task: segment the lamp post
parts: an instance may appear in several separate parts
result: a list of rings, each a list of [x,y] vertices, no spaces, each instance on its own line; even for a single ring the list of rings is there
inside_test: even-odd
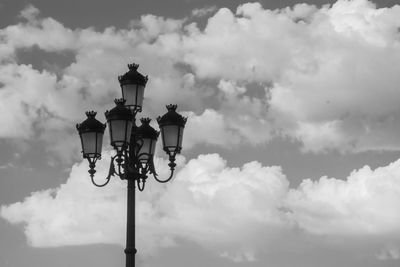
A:
[[[141,124],[138,128],[135,123],[137,113],[142,111],[144,91],[148,78],[137,71],[139,64],[128,64],[129,71],[118,77],[123,97],[114,101],[116,106],[105,113],[110,135],[110,143],[116,152],[111,158],[109,172],[103,183],[97,183],[94,178],[96,162],[101,158],[102,140],[106,126],[95,118],[97,112],[91,111],[86,112],[87,119],[76,126],[80,136],[81,141],[83,158],[87,159],[89,163],[89,172],[93,185],[100,187],[107,185],[111,177],[116,175],[123,180],[127,180],[127,231],[125,252],[126,256],[126,267],[134,267],[136,250],[135,245],[135,193],[136,187],[143,192],[149,173],[160,183],[168,182],[173,177],[176,154],[181,153],[183,132],[187,119],[176,112],[177,105],[167,105],[167,113],[157,118],[161,133],[163,148],[169,158],[170,176],[165,179],[158,178],[153,162],[156,142],[160,133],[150,126],[150,118],[141,118]]]

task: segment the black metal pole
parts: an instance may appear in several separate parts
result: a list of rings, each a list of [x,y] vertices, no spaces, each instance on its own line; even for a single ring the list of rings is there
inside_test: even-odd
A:
[[[132,179],[128,179],[127,184],[128,182],[127,191],[128,189],[127,198],[127,230],[126,247],[125,251],[126,257],[126,267],[135,267],[135,256],[136,252],[135,243],[135,183],[135,179],[130,178]]]

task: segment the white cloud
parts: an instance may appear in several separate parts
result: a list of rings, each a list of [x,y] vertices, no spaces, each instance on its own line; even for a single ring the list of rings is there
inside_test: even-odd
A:
[[[42,72],[32,69],[32,66],[24,65],[7,64],[0,67],[0,81],[4,84],[2,90],[0,90],[0,96],[2,100],[2,104],[0,107],[0,120],[2,124],[8,126],[0,128],[0,135],[4,138],[23,137],[27,138],[31,137],[34,133],[33,129],[35,121],[41,116],[47,117],[46,110],[46,106],[49,99],[46,99],[47,92],[55,87],[56,77],[52,74],[45,71]]]
[[[238,144],[240,140],[230,129],[223,115],[211,109],[206,109],[201,115],[197,115],[192,112],[187,114],[188,118],[188,121],[186,125],[184,134],[183,145],[185,148],[189,148],[197,144],[226,145],[229,144],[234,145]]]
[[[28,48],[35,45],[46,51],[58,51],[76,48],[77,42],[77,34],[72,30],[65,27],[59,22],[51,18],[39,18],[39,11],[36,7],[29,5],[21,11],[21,17],[26,18],[25,22],[14,25],[10,25],[0,30],[0,35],[2,39],[2,42],[6,42],[8,46],[12,47],[14,50],[21,48]]]
[[[29,244],[35,247],[50,247],[68,245],[75,245],[99,243],[117,243],[124,238],[123,223],[125,212],[123,212],[126,195],[123,185],[115,178],[110,187],[103,189],[96,188],[92,185],[88,176],[86,162],[75,166],[71,170],[70,177],[67,183],[62,185],[58,188],[34,192],[22,202],[17,202],[7,207],[2,207],[1,212],[2,217],[6,218],[13,223],[17,223],[26,222],[25,227],[25,233]],[[106,164],[99,164],[99,173],[103,174],[106,173]]]
[[[215,154],[201,156],[188,162],[177,174],[173,181],[166,186],[149,182],[145,191],[139,194],[137,206],[138,247],[144,254],[160,247],[173,245],[177,239],[184,239],[196,242],[205,247],[214,249],[224,255],[235,255],[236,260],[249,259],[255,248],[252,240],[256,240],[259,232],[274,234],[269,228],[278,229],[286,226],[285,214],[278,210],[288,189],[288,182],[278,167],[264,167],[256,162],[247,163],[241,168],[229,168],[221,157]],[[88,163],[84,162],[74,166],[66,183],[58,188],[35,192],[24,201],[1,207],[1,216],[12,223],[23,223],[28,241],[33,247],[47,247],[99,243],[124,244],[126,197],[125,183],[114,178],[110,186],[103,188],[95,188],[91,183],[86,171]],[[101,178],[107,171],[108,163],[100,160],[97,176]],[[158,160],[158,165],[163,164],[159,176],[166,176],[166,162]],[[241,253],[242,248],[248,252]]]
[[[0,30],[1,85],[5,103],[10,102],[8,116],[0,119],[11,127],[0,132],[2,138],[18,137],[31,138],[38,132],[33,121],[38,121],[45,131],[52,131],[38,111],[39,103],[67,129],[71,130],[75,123],[83,118],[82,113],[88,109],[103,110],[112,106],[110,99],[120,96],[116,77],[126,71],[124,64],[132,60],[141,63],[140,71],[150,75],[145,102],[145,112],[154,117],[164,111],[163,104],[176,103],[196,120],[202,120],[203,128],[216,129],[214,139],[193,137],[189,146],[204,142],[227,147],[242,142],[257,144],[267,142],[277,135],[287,136],[302,143],[304,150],[318,152],[333,149],[349,152],[398,148],[399,91],[395,89],[399,83],[400,55],[398,32],[399,23],[398,19],[399,7],[380,9],[367,0],[339,1],[332,5],[319,8],[305,4],[274,11],[264,9],[259,3],[240,4],[235,13],[223,7],[209,17],[205,30],[200,30],[195,23],[148,15],[143,16],[128,29],[107,28],[100,32],[92,28],[71,30],[52,18],[42,18],[35,7],[29,6],[20,13],[24,21]],[[57,73],[52,70],[38,72],[34,66],[18,64],[17,51],[25,50],[36,47],[47,53],[73,52],[74,62]],[[265,95],[258,95],[250,89],[252,83],[265,84]],[[27,103],[31,110],[28,115],[22,114],[19,102]],[[211,115],[222,122],[221,126],[210,120],[202,119]],[[32,85],[19,84],[29,78]],[[227,135],[231,140],[223,142]]]
[[[228,147],[242,143],[247,143],[255,145],[269,141],[272,137],[271,131],[273,127],[267,119],[267,104],[265,100],[245,95],[247,88],[239,85],[233,81],[221,80],[217,86],[219,90],[217,97],[220,103],[218,110],[212,109],[206,109],[202,114],[198,115],[192,112],[187,114],[188,120],[185,132],[184,143],[185,148],[189,148],[197,144],[205,144],[218,145]]]
[[[208,6],[206,7],[193,9],[192,12],[192,16],[195,17],[204,17],[210,14],[211,13],[215,12],[217,9],[217,7],[215,6]]]
[[[343,151],[356,151],[372,149],[398,149],[397,124],[399,95],[397,90],[400,52],[398,44],[399,40],[397,30],[400,23],[397,19],[400,7],[377,9],[372,3],[364,0],[338,1],[332,7],[326,6],[319,8],[303,4],[295,7],[272,11],[263,9],[259,3],[246,4],[239,6],[235,14],[227,9],[221,9],[212,17],[203,32],[194,31],[183,41],[188,52],[185,56],[185,61],[192,66],[199,77],[240,81],[272,82],[273,86],[270,91],[268,119],[275,122],[274,129],[303,143],[304,149],[316,152],[334,148]],[[328,131],[320,135],[321,126]],[[313,141],[317,134],[319,140]]]
[[[135,55],[139,54],[151,59],[146,62],[162,68],[159,77],[155,76],[149,84],[154,87],[159,94],[153,92],[152,101],[156,104],[163,103],[162,108],[171,99],[180,102],[176,92],[182,91],[182,87],[190,87],[188,75],[181,76],[173,67],[174,62],[157,63],[157,55],[162,56],[166,51],[155,52],[158,48],[138,47],[146,46],[150,35],[158,35],[164,32],[170,32],[180,27],[181,21],[144,16],[140,30],[117,30],[113,28],[107,28],[102,32],[96,32],[93,28],[71,30],[51,18],[40,18],[38,9],[29,5],[20,15],[27,20],[15,25],[11,25],[0,30],[0,56],[2,64],[0,66],[0,78],[1,94],[4,105],[0,107],[3,111],[0,117],[0,122],[8,126],[0,130],[0,138],[21,138],[27,140],[44,140],[48,145],[48,150],[54,152],[59,157],[68,161],[75,157],[79,144],[74,128],[76,123],[84,119],[84,111],[95,109],[99,111],[98,119],[105,121],[101,113],[113,106],[112,99],[120,96],[120,91],[117,76],[127,71],[125,64],[133,60],[126,55]],[[33,46],[47,53],[63,53],[70,50],[76,60],[70,65],[56,73],[51,70],[38,71],[35,65],[29,65],[19,64],[18,51],[29,51]],[[195,99],[193,91],[188,90],[181,93],[182,98]],[[70,139],[76,136],[72,146],[58,141]],[[147,107],[151,113],[155,110],[151,107]],[[163,46],[170,45],[165,41]],[[137,62],[145,61],[139,58]],[[167,94],[169,98],[162,99]],[[188,100],[188,105],[194,101]]]
[[[297,189],[292,189],[289,193],[287,203],[293,213],[294,218],[300,227],[315,234],[328,235],[398,235],[400,230],[400,215],[396,204],[400,199],[400,160],[389,165],[372,170],[367,166],[352,172],[349,177],[345,180],[323,177],[316,181],[304,180]]]
[[[137,227],[138,249],[147,255],[161,247],[177,245],[181,239],[196,243],[234,261],[255,261],[259,252],[276,251],[286,247],[303,250],[302,244],[311,240],[318,247],[344,247],[348,250],[367,253],[379,259],[395,258],[400,244],[400,217],[397,207],[400,196],[400,161],[372,170],[368,167],[353,171],[346,180],[323,177],[316,181],[304,180],[298,188],[289,189],[289,183],[279,167],[265,167],[257,162],[250,162],[239,168],[228,167],[225,160],[216,154],[209,154],[190,160],[185,166],[183,157],[178,159],[180,168],[172,182],[165,185],[157,184],[149,177],[146,190],[137,196]],[[74,166],[66,183],[57,188],[34,192],[23,201],[1,207],[1,217],[14,224],[22,222],[29,243],[35,247],[50,247],[85,244],[106,243],[125,245],[126,183],[114,178],[106,188],[96,188],[90,182],[87,172],[87,162],[82,162]],[[103,160],[98,163],[98,180],[107,175],[108,161]],[[161,178],[168,174],[168,168],[165,161],[157,158],[157,164]]]

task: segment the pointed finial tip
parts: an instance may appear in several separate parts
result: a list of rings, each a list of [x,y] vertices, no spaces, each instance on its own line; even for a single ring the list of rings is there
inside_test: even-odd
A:
[[[139,120],[143,123],[141,124],[148,124],[152,121],[151,120],[150,118],[142,118]]]
[[[93,111],[88,111],[85,113],[88,118],[94,118],[96,116],[97,112]]]
[[[177,107],[177,105],[175,104],[170,104],[166,106],[167,110],[170,111],[175,111]]]
[[[120,99],[115,99],[114,101],[117,106],[121,105],[125,105],[126,99],[122,98],[118,98]]]
[[[128,65],[129,70],[137,70],[139,66],[139,64],[133,63],[129,64]]]

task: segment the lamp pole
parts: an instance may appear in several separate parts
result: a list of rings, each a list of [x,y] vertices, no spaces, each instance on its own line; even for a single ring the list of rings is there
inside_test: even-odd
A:
[[[127,197],[127,229],[126,246],[125,250],[126,258],[126,267],[135,266],[135,256],[136,252],[135,241],[135,193],[136,189],[135,188],[135,184],[134,180],[128,180],[128,184],[127,188],[128,192]]]
[[[148,78],[137,71],[139,64],[128,64],[129,71],[118,78],[122,91],[122,98],[114,101],[116,106],[105,114],[110,134],[110,142],[116,153],[111,159],[108,175],[103,183],[97,183],[94,178],[96,172],[95,168],[97,161],[101,158],[102,142],[106,126],[95,118],[97,113],[93,111],[86,112],[87,119],[76,126],[81,140],[83,158],[87,158],[89,165],[89,172],[92,182],[95,186],[102,187],[107,185],[113,175],[127,181],[127,231],[125,252],[126,256],[126,267],[135,267],[136,248],[135,243],[135,202],[136,186],[140,192],[144,190],[148,174],[153,176],[156,181],[163,183],[170,181],[174,174],[176,154],[181,153],[183,132],[187,119],[176,112],[177,105],[167,105],[168,112],[157,118],[160,132],[151,127],[149,118],[142,118],[140,127],[136,127],[136,116],[142,109],[144,91]],[[169,158],[170,176],[165,179],[159,179],[154,166],[154,155],[156,142],[161,132],[163,147]]]

